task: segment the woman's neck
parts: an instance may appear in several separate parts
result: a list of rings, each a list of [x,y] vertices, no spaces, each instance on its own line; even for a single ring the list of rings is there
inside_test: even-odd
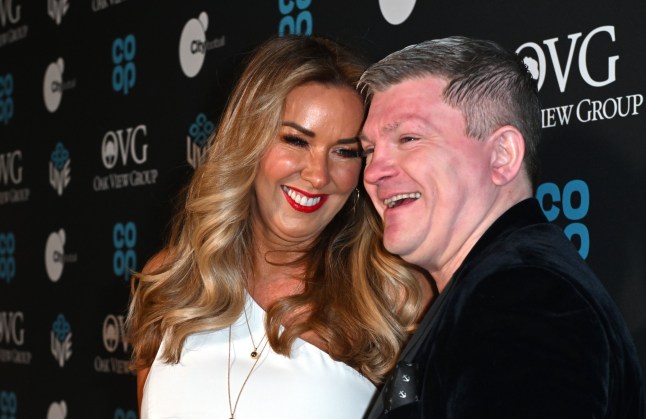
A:
[[[289,296],[303,292],[304,267],[302,262],[295,263],[304,253],[285,249],[280,249],[275,246],[266,246],[262,240],[257,240],[254,245],[253,271],[247,282],[247,289],[252,298],[266,311],[276,300]]]

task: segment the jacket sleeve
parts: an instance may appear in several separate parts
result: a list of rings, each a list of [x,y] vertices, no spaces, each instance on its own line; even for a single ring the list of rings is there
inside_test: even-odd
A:
[[[447,332],[444,358],[430,365],[428,374],[438,374],[447,400],[446,418],[552,418],[604,418],[608,397],[610,351],[607,336],[597,313],[586,297],[568,282],[548,271],[531,268],[522,268],[495,274],[479,283],[470,297],[464,300],[452,328]]]

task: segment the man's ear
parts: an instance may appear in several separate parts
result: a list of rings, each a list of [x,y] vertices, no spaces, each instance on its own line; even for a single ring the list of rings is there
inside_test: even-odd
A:
[[[521,171],[525,150],[525,142],[524,138],[518,129],[512,126],[506,125],[493,132],[489,138],[491,145],[491,172],[492,180],[496,185],[501,186],[505,185],[512,181]]]

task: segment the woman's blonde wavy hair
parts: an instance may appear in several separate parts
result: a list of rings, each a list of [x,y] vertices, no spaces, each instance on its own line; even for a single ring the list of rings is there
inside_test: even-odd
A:
[[[195,172],[186,190],[186,200],[176,217],[165,258],[161,268],[147,274],[139,273],[134,276],[127,323],[129,338],[133,348],[132,367],[136,369],[147,368],[153,363],[163,336],[166,342],[160,359],[172,363],[179,362],[183,344],[190,334],[228,327],[238,318],[244,304],[246,279],[253,274],[253,239],[251,227],[251,205],[254,195],[253,184],[261,157],[278,135],[285,99],[293,88],[309,82],[355,88],[366,64],[355,54],[327,38],[287,36],[273,38],[262,44],[250,58],[229,99],[204,161]],[[422,304],[421,289],[409,266],[383,248],[381,221],[369,202],[359,181],[360,196],[355,199],[351,197],[308,251],[298,261],[304,264],[303,293],[281,299],[268,309],[266,325],[270,344],[276,352],[289,356],[293,341],[307,331],[312,331],[325,342],[330,356],[353,367],[374,382],[379,383],[394,364],[399,351],[413,329]],[[294,312],[310,314],[296,323],[287,320]]]

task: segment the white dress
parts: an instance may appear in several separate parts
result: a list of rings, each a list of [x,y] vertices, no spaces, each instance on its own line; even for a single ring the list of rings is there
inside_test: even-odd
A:
[[[301,339],[296,339],[292,349],[292,356],[288,358],[272,351],[270,345],[266,346],[240,394],[234,417],[238,419],[297,419],[357,419],[362,418],[376,389],[371,382],[346,364],[332,360],[327,353]],[[231,328],[231,347],[229,343],[229,328],[214,332],[197,333],[188,337],[184,346],[179,364],[166,364],[159,359],[159,353],[150,370],[143,392],[141,419],[179,418],[184,419],[226,419],[231,417],[229,406],[227,366],[230,346],[231,352],[231,376],[230,380],[231,406],[236,403],[240,389],[255,361],[251,356],[253,346],[243,312]],[[245,308],[255,344],[263,337],[265,312],[248,296]]]

